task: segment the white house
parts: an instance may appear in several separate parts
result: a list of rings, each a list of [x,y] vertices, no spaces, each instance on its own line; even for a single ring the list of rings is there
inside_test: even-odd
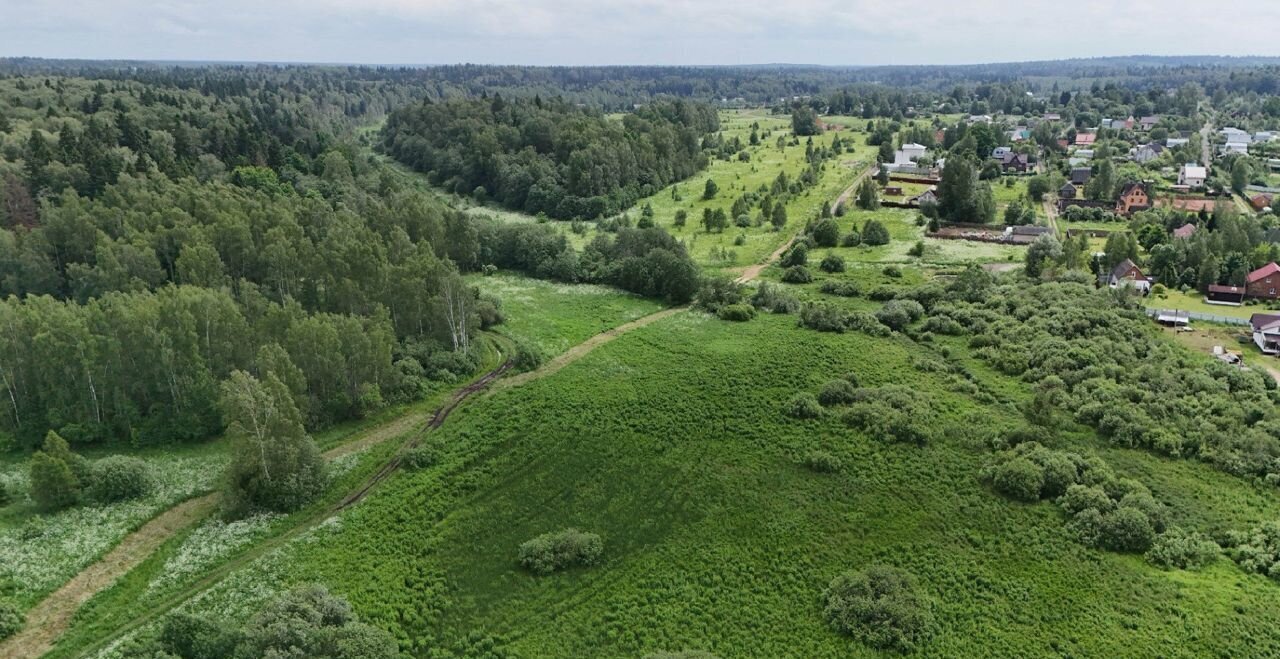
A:
[[[1233,154],[1248,155],[1249,142],[1229,142],[1223,146],[1222,151],[1223,154]]]
[[[1252,136],[1247,132],[1234,127],[1225,127],[1218,132],[1225,138],[1226,143],[1242,143],[1247,144],[1251,142]]]
[[[1250,321],[1254,342],[1264,354],[1275,354],[1280,353],[1280,315],[1256,313],[1251,316]]]
[[[1205,167],[1189,163],[1183,165],[1179,172],[1178,179],[1178,184],[1190,187],[1199,187],[1203,186],[1207,177],[1207,168]]]
[[[906,157],[908,162],[924,157],[927,151],[927,147],[916,143],[903,144],[900,150]]]
[[[1150,143],[1138,147],[1133,150],[1132,156],[1135,161],[1139,163],[1146,163],[1156,159],[1163,153],[1165,147],[1157,143]]]

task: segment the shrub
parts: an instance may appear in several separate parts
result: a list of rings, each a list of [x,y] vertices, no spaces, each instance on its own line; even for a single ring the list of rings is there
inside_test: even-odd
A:
[[[1103,517],[1102,541],[1104,547],[1123,552],[1145,552],[1151,545],[1155,536],[1155,531],[1148,517],[1140,510],[1130,507],[1121,507]]]
[[[752,298],[751,303],[754,307],[776,314],[792,313],[798,310],[800,306],[799,302],[795,296],[787,292],[784,288],[765,281],[760,284]]]
[[[780,265],[785,268],[795,266],[803,266],[807,264],[807,260],[808,248],[805,242],[799,241],[786,251],[781,259]]]
[[[851,572],[840,575],[833,579],[823,594],[824,617],[836,631],[851,636],[858,641],[882,650],[912,651],[927,640],[932,633],[933,621],[930,603],[919,591],[909,576],[892,567],[875,565],[862,572]]]
[[[890,241],[890,234],[883,224],[876,220],[872,219],[867,221],[862,230],[862,242],[869,245],[875,246],[888,244]]]
[[[839,471],[842,465],[840,460],[836,456],[824,451],[813,451],[805,455],[804,461],[804,465],[812,471],[820,473],[833,473]]]
[[[181,612],[176,612],[166,617],[162,624],[159,639],[160,645],[168,654],[188,659],[218,659],[232,656],[239,637],[236,632],[204,616]]]
[[[829,273],[844,272],[846,269],[846,263],[844,258],[836,254],[827,254],[820,263],[820,268],[824,271]]]
[[[1263,521],[1259,526],[1245,532],[1232,532],[1229,539],[1231,548],[1229,553],[1232,559],[1238,563],[1243,570],[1263,574],[1275,580],[1280,580],[1280,521]]]
[[[561,531],[543,534],[520,545],[518,552],[519,563],[527,569],[537,574],[544,575],[576,565],[587,566],[593,565],[598,561],[603,549],[603,544],[599,535],[570,528]]]
[[[1150,523],[1155,533],[1161,533],[1165,531],[1167,524],[1167,512],[1164,506],[1158,502],[1147,491],[1133,491],[1123,496],[1118,505],[1119,508],[1130,508],[1135,509],[1143,513]]]
[[[855,297],[859,295],[861,291],[856,282],[850,281],[839,281],[829,280],[822,283],[819,288],[820,292],[841,297]]]
[[[892,265],[887,265],[881,271],[884,276],[895,279],[900,279],[903,275],[902,271],[898,266]]]
[[[56,458],[42,451],[37,451],[31,458],[29,467],[30,495],[38,507],[46,511],[58,510],[75,504],[79,496],[80,484],[65,461]]]
[[[825,332],[842,332],[846,329],[844,313],[832,306],[827,304],[805,304],[800,311],[799,325],[812,329]]]
[[[21,612],[16,605],[6,601],[0,601],[0,639],[5,639],[21,630],[24,625],[24,618]]]
[[[1029,502],[1039,501],[1044,481],[1044,472],[1042,468],[1026,458],[1022,457],[1017,457],[1002,463],[996,467],[992,480],[993,485],[999,492],[1016,499]]]
[[[91,479],[88,488],[88,495],[95,501],[102,503],[110,503],[145,496],[152,487],[152,478],[147,464],[137,457],[117,455],[100,459],[93,463]]]
[[[875,316],[881,323],[890,328],[899,331],[923,316],[924,312],[923,306],[913,300],[891,300],[876,312]]]
[[[800,419],[809,419],[819,417],[822,413],[822,407],[817,398],[812,394],[806,392],[802,392],[794,395],[788,402],[784,412],[789,416]]]
[[[837,379],[826,382],[823,386],[818,395],[817,400],[822,406],[827,407],[852,403],[856,398],[856,394],[854,386],[849,381],[842,379]]]
[[[7,484],[2,480],[0,480],[0,507],[6,506],[12,501],[13,497]]]
[[[252,618],[246,626],[233,657],[325,657],[329,659],[388,659],[401,656],[395,639],[386,631],[357,621],[348,602],[344,599],[330,594],[323,586],[301,586],[274,601]]]
[[[823,218],[814,225],[811,232],[814,241],[818,246],[827,247],[835,247],[840,239],[839,227],[835,220],[828,218]]]
[[[441,451],[437,445],[429,444],[421,444],[412,448],[405,452],[402,462],[409,470],[419,470],[428,468],[438,464],[441,458]]]
[[[1077,484],[1068,487],[1065,492],[1057,501],[1067,514],[1073,516],[1086,510],[1093,509],[1103,512],[1108,512],[1114,507],[1114,503],[1101,487]]]
[[[530,371],[536,369],[545,362],[546,357],[540,346],[529,341],[521,340],[517,340],[515,346],[515,354],[513,358],[513,365],[516,370],[521,371]]]
[[[1145,555],[1146,559],[1153,564],[1164,569],[1174,569],[1195,570],[1213,561],[1220,553],[1219,546],[1203,534],[1196,532],[1188,532],[1178,528],[1172,528],[1157,537],[1152,546]]]
[[[808,269],[802,265],[795,265],[786,269],[782,276],[782,281],[793,284],[803,284],[812,282],[812,276]]]
[[[720,319],[730,321],[742,322],[751,320],[755,314],[755,308],[748,304],[741,303],[722,306],[716,314]]]
[[[861,244],[862,240],[861,234],[858,231],[854,230],[842,235],[840,243],[842,247],[855,247]]]
[[[868,298],[875,301],[887,301],[895,299],[898,295],[898,291],[896,289],[885,286],[881,286],[871,290],[867,295]]]

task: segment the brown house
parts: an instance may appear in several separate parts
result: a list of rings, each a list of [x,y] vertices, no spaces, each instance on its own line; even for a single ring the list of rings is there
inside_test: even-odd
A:
[[[1128,183],[1123,188],[1116,202],[1116,213],[1124,215],[1129,215],[1136,212],[1150,209],[1152,205],[1149,195],[1144,185],[1139,183]]]
[[[1208,285],[1206,300],[1211,303],[1228,304],[1237,305],[1243,303],[1245,292],[1243,288],[1234,286],[1218,285]]]
[[[1026,154],[1009,152],[1005,154],[1002,159],[1002,169],[1005,171],[1027,172],[1030,167],[1029,157]]]
[[[1272,262],[1246,275],[1246,295],[1251,297],[1271,299],[1280,299],[1280,265]]]

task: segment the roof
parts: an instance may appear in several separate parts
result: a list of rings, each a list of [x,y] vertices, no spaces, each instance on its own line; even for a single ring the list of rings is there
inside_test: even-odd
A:
[[[1096,139],[1096,134],[1090,133],[1078,133],[1075,138],[1075,145],[1084,145],[1093,144]]]
[[[1196,232],[1197,228],[1196,224],[1186,223],[1172,232],[1175,238],[1188,238]]]
[[[1129,182],[1124,185],[1119,194],[1119,197],[1124,197],[1136,190],[1140,190],[1146,195],[1146,187],[1144,184],[1136,182]]]
[[[1188,164],[1184,164],[1182,168],[1183,177],[1198,178],[1207,178],[1207,169],[1203,166]]]
[[[1078,189],[1072,183],[1068,181],[1060,188],[1060,192],[1067,191],[1074,192]]]
[[[1157,322],[1176,324],[1190,324],[1190,316],[1188,311],[1168,310],[1163,309],[1158,311]]]
[[[1115,266],[1111,273],[1111,279],[1122,279],[1129,270],[1136,270],[1142,278],[1141,271],[1132,260],[1127,258]]]
[[[1146,148],[1150,149],[1157,154],[1161,153],[1165,150],[1165,146],[1155,142],[1153,142],[1138,148]]]
[[[910,143],[902,145],[902,150],[927,150],[927,147],[924,146],[917,143]]]
[[[1027,164],[1029,163],[1029,159],[1027,155],[1022,153],[1007,152],[1002,156],[1003,164],[1007,164],[1018,163]]]
[[[1272,201],[1268,195],[1260,193],[1251,197],[1250,200],[1251,205],[1257,210],[1261,210],[1270,206]]]
[[[1071,169],[1071,182],[1076,183],[1086,183],[1092,174],[1091,168],[1087,167],[1081,167]]]
[[[1244,294],[1244,290],[1240,287],[1223,285],[1212,284],[1208,286],[1208,292],[1213,293]]]
[[[1280,266],[1273,261],[1256,270],[1249,273],[1246,278],[1246,282],[1251,283],[1269,276],[1280,274]]]
[[[1051,229],[1049,227],[1029,225],[1013,226],[1011,233],[1015,235],[1029,235],[1034,236],[1047,235],[1051,233]]]
[[[1250,319],[1250,324],[1255,331],[1272,332],[1280,332],[1280,314],[1274,314],[1254,313]]]

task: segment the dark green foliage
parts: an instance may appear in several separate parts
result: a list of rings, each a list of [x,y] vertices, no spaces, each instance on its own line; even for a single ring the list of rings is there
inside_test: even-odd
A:
[[[803,242],[798,242],[787,250],[783,255],[780,261],[780,265],[785,268],[796,266],[802,266],[807,264],[808,246]]]
[[[1205,535],[1197,532],[1190,532],[1174,527],[1159,535],[1145,555],[1146,559],[1156,566],[1168,569],[1196,570],[1212,562],[1222,553],[1220,547]]]
[[[511,98],[496,112],[484,98],[456,98],[441,102],[409,105],[390,114],[381,135],[384,148],[395,158],[421,172],[436,171],[441,178],[458,180],[463,191],[483,186],[492,198],[509,207],[562,219],[602,217],[620,212],[656,189],[692,175],[707,165],[707,158],[700,146],[702,136],[718,129],[718,117],[710,107],[680,100],[652,102],[617,122],[559,99],[538,103],[526,98]],[[709,181],[706,199],[715,195],[714,183]]]
[[[149,468],[145,461],[136,457],[119,455],[103,458],[93,463],[91,469],[91,476],[87,484],[87,493],[90,498],[100,503],[109,503],[142,497],[152,488],[152,479]]]
[[[824,617],[836,631],[850,636],[859,642],[878,649],[905,652],[916,650],[930,638],[933,632],[934,624],[931,604],[909,575],[895,568],[882,565],[873,565],[865,570],[841,574],[831,581],[822,596]]]
[[[722,308],[726,306],[740,304],[744,298],[743,285],[728,276],[715,276],[704,278],[695,300],[696,306],[716,314]]]
[[[532,342],[517,340],[516,342],[514,359],[514,367],[519,371],[530,371],[535,369],[542,365],[546,360],[546,355],[540,347]]]
[[[78,500],[81,484],[65,461],[56,458],[43,451],[37,451],[31,458],[29,467],[30,495],[33,500],[42,510],[51,511],[68,507],[75,504]]]
[[[855,204],[859,209],[868,210],[875,210],[880,207],[879,192],[876,182],[872,178],[867,178],[862,181],[858,188],[856,193]]]
[[[705,184],[702,198],[705,200],[713,199],[718,193],[718,186],[713,179],[707,179]]]
[[[842,464],[839,458],[825,451],[813,451],[805,455],[803,462],[804,466],[813,471],[819,473],[831,473],[838,472],[841,468]]]
[[[856,247],[862,243],[862,236],[858,231],[854,230],[842,235],[840,243],[842,247]]]
[[[798,105],[792,112],[791,117],[793,134],[797,136],[812,136],[820,133],[821,129],[818,123],[818,117],[816,111],[811,107],[807,105]]]
[[[808,269],[802,265],[794,265],[785,270],[781,278],[783,282],[793,284],[803,284],[810,283],[813,279],[812,275]]]
[[[752,305],[744,303],[738,303],[722,306],[717,312],[717,316],[723,320],[742,322],[751,320],[755,314],[755,309]]]
[[[1280,521],[1265,521],[1256,527],[1246,532],[1231,532],[1228,541],[1228,555],[1246,571],[1265,575],[1276,581],[1280,581]]]
[[[822,415],[822,406],[818,399],[814,395],[807,392],[802,392],[794,395],[787,404],[785,410],[786,415],[798,419],[809,419],[816,418]]]
[[[7,638],[21,630],[24,624],[24,617],[22,613],[15,605],[8,601],[0,600],[0,640]]]
[[[992,481],[995,488],[1006,495],[1019,500],[1031,502],[1039,501],[1045,478],[1043,469],[1026,458],[1018,457],[1001,463],[993,472]]]
[[[928,421],[930,410],[927,402],[914,395],[908,388],[897,386],[863,388],[855,390],[855,401],[841,418],[847,425],[857,428],[873,438],[886,442],[911,444],[917,446],[925,446],[930,440],[932,434]]]
[[[323,586],[305,586],[294,589],[270,604],[252,618],[240,634],[235,653],[236,657],[312,657],[332,659],[393,659],[401,656],[394,638],[383,630],[357,621],[347,600],[329,593]]]
[[[240,638],[237,632],[206,617],[182,612],[175,612],[164,618],[158,641],[165,652],[186,659],[221,659],[232,656],[236,645]]]
[[[520,545],[518,552],[518,562],[525,568],[539,575],[544,575],[573,566],[590,566],[597,563],[603,551],[603,543],[599,535],[570,528],[557,532],[552,532],[541,535]]]
[[[441,455],[441,451],[439,447],[431,443],[425,443],[414,447],[405,452],[402,462],[407,469],[414,470],[419,470],[429,468],[436,465],[440,461]]]
[[[815,244],[822,247],[835,247],[840,240],[839,226],[833,218],[822,218],[812,225],[811,234]]]
[[[767,282],[762,282],[757,289],[751,300],[751,304],[758,309],[777,314],[793,313],[800,309],[800,304],[796,297],[780,286]]]
[[[918,302],[911,300],[894,299],[887,302],[876,312],[875,316],[882,324],[896,331],[901,331],[908,325],[920,319],[924,314],[923,306]]]
[[[832,253],[825,256],[821,262],[819,267],[825,272],[832,273],[844,272],[846,269],[846,264],[844,258],[837,254]]]
[[[228,467],[224,503],[227,517],[242,517],[257,509],[293,511],[307,504],[323,487],[326,481],[324,463],[313,440],[305,434],[300,417],[285,386],[271,373],[262,382],[243,371],[236,371],[222,384],[221,409],[229,424],[226,433],[232,445],[232,460]]]
[[[917,241],[908,251],[908,256],[921,257],[925,254],[925,243],[922,241]]]
[[[841,297],[856,297],[861,294],[861,290],[857,282],[845,280],[828,280],[821,283],[819,287],[820,292]]]
[[[872,219],[867,221],[863,227],[861,233],[861,242],[873,246],[889,244],[890,240],[890,234],[883,224],[877,220]]]
[[[817,398],[820,404],[827,407],[848,404],[853,402],[856,398],[854,385],[845,379],[830,380],[823,386],[819,393]]]

